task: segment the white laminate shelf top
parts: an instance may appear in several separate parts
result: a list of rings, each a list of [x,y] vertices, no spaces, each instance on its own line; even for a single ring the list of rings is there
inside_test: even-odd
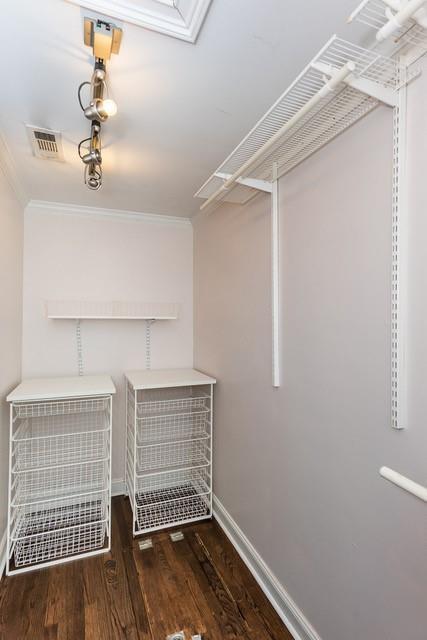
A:
[[[114,394],[116,390],[111,377],[107,375],[99,375],[95,376],[84,376],[28,379],[23,381],[7,396],[7,400],[11,402],[19,402],[37,400],[46,400],[64,398],[107,395]]]
[[[193,369],[159,369],[157,370],[151,370],[129,371],[124,374],[134,390],[175,387],[203,385],[216,383],[216,379],[202,373]]]

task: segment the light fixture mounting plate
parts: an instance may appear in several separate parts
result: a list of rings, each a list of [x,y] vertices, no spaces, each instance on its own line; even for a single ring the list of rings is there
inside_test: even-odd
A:
[[[84,43],[88,46],[92,47],[94,57],[104,60],[109,60],[112,54],[118,54],[120,49],[122,34],[122,29],[110,22],[107,22],[100,18],[84,17]]]

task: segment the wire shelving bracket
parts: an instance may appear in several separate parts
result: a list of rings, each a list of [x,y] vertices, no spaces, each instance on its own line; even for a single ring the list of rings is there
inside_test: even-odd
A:
[[[377,41],[382,42],[394,33],[393,57],[383,55],[374,49],[367,49],[333,36],[288,88],[197,192],[194,196],[206,199],[200,209],[223,202],[245,204],[260,190],[271,194],[272,269],[272,382],[274,387],[280,386],[279,347],[280,308],[279,291],[279,206],[278,179],[293,169],[379,105],[384,104],[393,109],[393,139],[392,288],[392,426],[399,429],[406,426],[405,315],[406,241],[406,86],[420,71],[408,65],[420,55],[412,50],[427,52],[427,9],[422,0],[364,0],[349,18],[368,24],[377,30]]]

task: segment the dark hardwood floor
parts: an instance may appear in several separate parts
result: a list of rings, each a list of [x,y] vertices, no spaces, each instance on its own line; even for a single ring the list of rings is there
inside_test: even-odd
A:
[[[184,540],[172,543],[167,532],[152,534],[153,548],[141,551],[131,533],[131,515],[128,501],[123,497],[113,498],[112,523],[112,551],[107,554],[37,571],[2,579],[0,583],[0,640],[165,640],[168,634],[184,630],[186,640],[191,640],[192,635],[200,634],[204,640],[292,640],[290,635],[228,540],[215,522],[206,522],[181,528],[184,534]]]

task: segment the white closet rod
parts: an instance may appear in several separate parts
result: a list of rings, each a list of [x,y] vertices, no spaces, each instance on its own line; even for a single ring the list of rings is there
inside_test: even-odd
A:
[[[408,4],[407,4],[394,15],[388,16],[389,20],[377,33],[377,38],[378,42],[382,42],[388,38],[399,29],[403,27],[407,21],[411,19],[418,10],[424,5],[426,0],[409,0]]]
[[[422,28],[427,28],[427,10],[425,6],[426,0],[409,0],[404,6],[401,0],[383,0],[384,4],[397,13],[393,14],[388,9],[385,17],[389,20],[378,30],[376,37],[377,41],[381,42],[385,40],[398,30],[404,27],[407,22],[412,19],[416,21]],[[364,0],[352,13],[348,19],[350,24],[368,4],[369,7],[370,0]]]
[[[406,22],[412,18],[416,18],[415,14],[416,14],[418,10],[422,8],[426,0],[409,0],[409,2],[394,15],[390,12],[389,21],[377,32],[376,37],[379,42],[386,40],[390,36],[405,25]],[[389,0],[385,0],[385,3],[391,6],[399,4],[401,7],[401,3],[391,2]]]
[[[329,93],[332,92],[352,74],[356,67],[354,62],[348,61],[341,69],[337,70],[319,91],[289,120],[268,140],[236,171],[201,205],[200,210],[205,209],[225,191],[226,191],[236,182],[267,152],[277,143],[284,134],[294,126],[311,110]]]
[[[427,488],[415,482],[395,471],[387,467],[384,466],[380,468],[380,474],[381,476],[407,491],[418,498],[419,498],[425,502],[427,502]]]

